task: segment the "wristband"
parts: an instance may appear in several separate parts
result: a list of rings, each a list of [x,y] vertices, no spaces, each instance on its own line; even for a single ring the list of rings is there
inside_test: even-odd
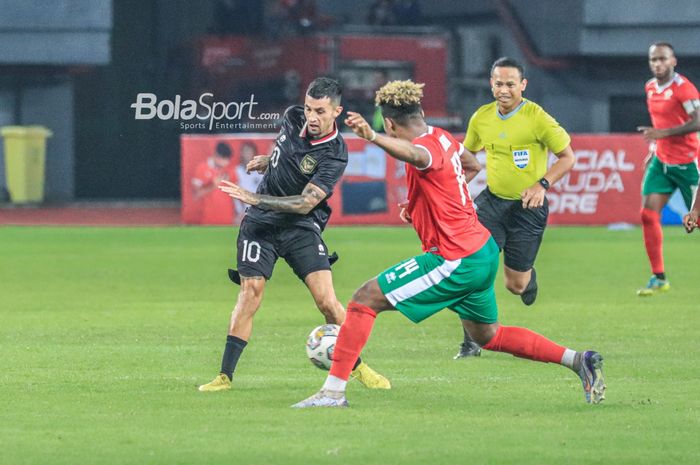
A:
[[[370,142],[374,142],[377,136],[377,135],[376,131],[373,130],[371,138],[369,140]]]
[[[550,184],[548,180],[546,178],[542,177],[538,182],[545,190],[549,190],[550,186]]]

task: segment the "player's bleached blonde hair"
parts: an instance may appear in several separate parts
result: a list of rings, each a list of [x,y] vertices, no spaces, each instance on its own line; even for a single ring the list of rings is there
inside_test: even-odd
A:
[[[426,85],[422,83],[416,83],[410,80],[398,81],[389,81],[376,92],[375,103],[377,106],[388,105],[396,107],[419,105],[423,94],[423,87]]]
[[[377,106],[381,108],[383,117],[392,119],[398,123],[404,125],[411,119],[418,118],[422,118],[421,100],[423,96],[423,87],[426,85],[422,83],[416,83],[410,80],[399,81],[389,81],[376,92],[375,102]]]

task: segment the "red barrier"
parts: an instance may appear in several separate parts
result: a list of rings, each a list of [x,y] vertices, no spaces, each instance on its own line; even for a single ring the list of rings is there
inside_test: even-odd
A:
[[[550,224],[606,224],[619,222],[638,223],[641,200],[640,188],[643,171],[642,161],[647,151],[647,144],[638,135],[574,135],[572,142],[577,158],[577,163],[572,172],[554,186],[548,194],[550,205]],[[329,202],[334,211],[330,224],[342,225],[365,224],[400,224],[398,203],[406,198],[404,166],[372,144],[351,135],[344,135],[350,153],[348,167]],[[196,166],[212,154],[217,143],[222,140],[228,142],[233,150],[232,164],[239,167],[241,146],[247,142],[255,143],[260,153],[269,153],[274,136],[266,134],[248,134],[244,135],[181,135],[182,199],[182,223],[201,223],[202,200],[195,202],[192,195],[192,179]],[[474,198],[485,186],[485,172],[483,171],[470,184],[470,192]],[[478,155],[483,164],[483,153]]]
[[[577,161],[571,172],[552,188],[548,196],[550,204],[550,224],[585,224],[596,225],[622,222],[636,224],[640,223],[641,194],[641,184],[644,172],[643,160],[648,152],[648,144],[638,135],[573,135],[572,142]]]

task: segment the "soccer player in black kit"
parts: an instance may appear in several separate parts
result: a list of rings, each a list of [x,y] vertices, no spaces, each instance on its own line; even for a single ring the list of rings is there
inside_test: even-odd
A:
[[[227,181],[221,183],[220,189],[234,198],[251,205],[241,224],[237,241],[237,264],[241,288],[231,318],[220,374],[209,383],[199,386],[199,390],[205,392],[226,390],[231,388],[232,375],[251,334],[253,318],[261,303],[266,282],[270,279],[277,258],[284,258],[299,278],[306,284],[326,322],[341,325],[345,318],[345,307],[338,301],[333,287],[328,251],[321,235],[330,217],[331,210],[326,201],[344,172],[348,159],[347,147],[334,120],[342,113],[340,84],[333,79],[321,77],[314,80],[307,89],[304,106],[294,106],[287,109],[271,156],[256,156],[246,169],[266,172],[255,194]],[[352,375],[368,388],[390,389],[390,382],[358,359]]]

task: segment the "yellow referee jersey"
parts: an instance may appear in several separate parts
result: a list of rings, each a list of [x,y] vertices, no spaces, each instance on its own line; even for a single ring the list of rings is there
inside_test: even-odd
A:
[[[492,194],[505,199],[520,199],[520,193],[537,182],[547,172],[548,149],[554,153],[561,153],[570,143],[570,137],[559,123],[534,102],[524,99],[520,105],[504,116],[499,113],[496,101],[479,108],[470,119],[464,143],[466,149],[475,153],[484,148],[487,155],[486,166],[487,184]]]

